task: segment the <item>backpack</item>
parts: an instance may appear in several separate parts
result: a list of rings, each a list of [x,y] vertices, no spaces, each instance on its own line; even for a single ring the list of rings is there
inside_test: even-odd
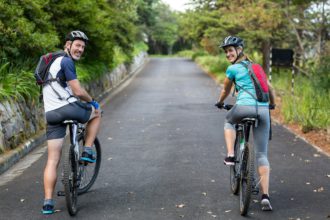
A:
[[[57,57],[65,56],[67,54],[63,51],[58,51],[56,52],[48,53],[40,57],[39,61],[34,73],[35,79],[36,79],[36,83],[41,86],[44,85],[49,82],[52,81],[57,80],[55,79],[48,79],[49,77],[49,70],[51,65]]]
[[[256,95],[254,95],[243,88],[234,82],[238,87],[242,89],[253,97],[256,101],[261,102],[268,102],[269,100],[269,90],[267,80],[267,76],[262,67],[258,64],[249,62],[248,64],[242,62],[239,64],[241,64],[247,68],[248,70],[249,75],[254,86],[256,93]]]
[[[49,80],[49,74],[50,76],[49,70],[51,65],[55,60],[56,58],[67,55],[66,54],[66,52],[62,51],[58,51],[49,53],[46,54],[41,56],[38,63],[34,73],[35,81],[36,79],[36,84],[40,86],[40,101],[42,98],[42,86],[49,84],[61,101],[63,99],[60,95],[53,87],[50,82],[58,81],[59,83],[60,79],[58,78],[50,78]]]

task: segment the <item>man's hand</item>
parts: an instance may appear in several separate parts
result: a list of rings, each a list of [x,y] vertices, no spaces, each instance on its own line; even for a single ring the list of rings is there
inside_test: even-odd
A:
[[[92,105],[96,110],[98,110],[100,106],[99,107],[99,103],[94,100],[90,102],[87,102]]]

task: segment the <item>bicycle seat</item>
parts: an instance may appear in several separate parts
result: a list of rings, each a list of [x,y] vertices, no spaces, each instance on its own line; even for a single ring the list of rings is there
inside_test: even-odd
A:
[[[78,124],[78,121],[74,120],[66,120],[61,123],[65,124]]]
[[[243,123],[248,122],[256,122],[257,120],[257,118],[255,118],[251,117],[253,118],[246,117],[248,118],[244,118],[240,121]]]

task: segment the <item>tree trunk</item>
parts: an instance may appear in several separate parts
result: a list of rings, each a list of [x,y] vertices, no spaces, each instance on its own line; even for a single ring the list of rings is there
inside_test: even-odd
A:
[[[267,39],[267,41],[263,41],[262,44],[263,63],[263,68],[266,73],[269,74],[270,66],[270,43]]]

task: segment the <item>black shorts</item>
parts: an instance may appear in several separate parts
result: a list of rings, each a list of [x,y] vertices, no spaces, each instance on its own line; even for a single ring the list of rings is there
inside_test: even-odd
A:
[[[66,124],[61,123],[66,120],[76,120],[81,123],[87,123],[92,113],[92,109],[91,105],[78,101],[69,104],[57,109],[47,112],[46,113],[46,117],[47,125],[46,132],[47,140],[64,138],[66,133]]]

